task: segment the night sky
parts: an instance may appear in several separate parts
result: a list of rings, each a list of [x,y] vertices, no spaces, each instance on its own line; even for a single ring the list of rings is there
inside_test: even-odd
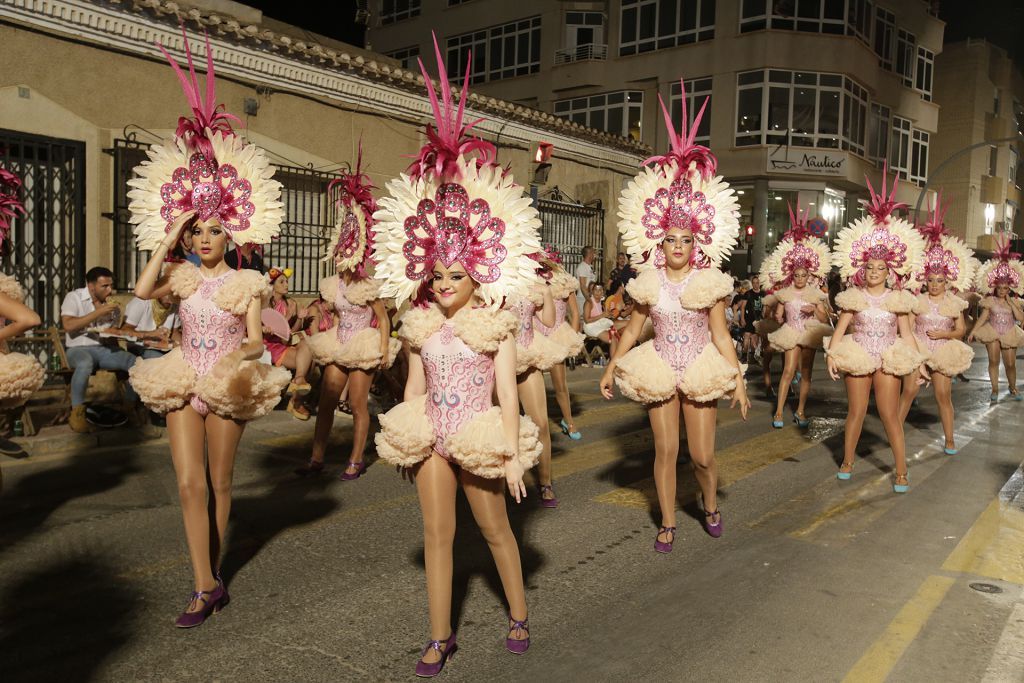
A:
[[[259,9],[267,16],[359,47],[363,46],[364,27],[356,25],[353,20],[356,9],[356,0],[334,0],[330,2],[313,2],[309,0],[293,0],[286,2],[279,0],[242,0],[244,4]]]

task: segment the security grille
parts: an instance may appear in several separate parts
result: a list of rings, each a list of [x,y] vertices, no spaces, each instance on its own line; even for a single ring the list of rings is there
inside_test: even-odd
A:
[[[582,259],[582,249],[586,246],[592,246],[596,249],[597,257],[594,264],[599,282],[603,280],[604,209],[599,206],[588,206],[551,199],[541,199],[536,203],[542,221],[541,240],[544,245],[552,245],[561,254],[564,266],[568,272],[573,273]]]

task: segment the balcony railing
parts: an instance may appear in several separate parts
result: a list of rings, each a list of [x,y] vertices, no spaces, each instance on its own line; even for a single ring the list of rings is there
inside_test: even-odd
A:
[[[607,44],[584,44],[569,48],[563,48],[556,51],[555,56],[555,63],[556,65],[589,60],[607,60]]]

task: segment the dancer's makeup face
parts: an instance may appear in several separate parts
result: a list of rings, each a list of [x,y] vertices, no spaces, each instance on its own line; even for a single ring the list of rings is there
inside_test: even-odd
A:
[[[928,275],[926,282],[929,295],[934,296],[939,296],[945,293],[947,282],[945,276],[940,273],[932,273]]]
[[[995,288],[996,295],[1000,298],[1005,298],[1008,296],[1010,288],[1007,283],[998,283]]]
[[[667,267],[674,270],[679,270],[689,265],[693,248],[693,238],[691,230],[683,228],[671,228],[661,244]]]
[[[221,225],[217,219],[213,218],[205,222],[198,222],[191,228],[192,244],[192,250],[199,256],[202,263],[208,267],[216,265],[223,260],[229,238],[227,232]]]
[[[437,261],[434,265],[430,288],[436,300],[443,310],[456,310],[467,304],[473,295],[478,285],[467,273],[461,263],[456,262],[450,267],[446,267],[441,261]]]
[[[872,259],[867,262],[864,267],[865,277],[865,282],[870,286],[876,286],[880,284],[884,284],[888,275],[888,267],[885,261],[880,259]]]
[[[809,278],[809,273],[807,269],[803,268],[798,268],[793,271],[793,283],[795,287],[802,288],[807,285]]]

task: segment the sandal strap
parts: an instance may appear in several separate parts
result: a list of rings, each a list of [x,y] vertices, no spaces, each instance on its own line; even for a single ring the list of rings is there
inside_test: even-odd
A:
[[[432,649],[436,651],[440,654],[444,654],[441,648],[442,643],[446,643],[450,640],[451,636],[447,638],[442,640],[433,640],[429,641],[423,649],[421,653],[421,657],[427,653],[428,651]]]
[[[519,630],[519,629],[529,631],[529,622],[528,618],[521,620],[516,620],[509,616],[509,619],[512,623],[509,628],[510,631]]]
[[[720,514],[720,512],[718,508],[717,508],[713,511],[705,511],[704,513],[706,517],[711,517],[715,515]]]

